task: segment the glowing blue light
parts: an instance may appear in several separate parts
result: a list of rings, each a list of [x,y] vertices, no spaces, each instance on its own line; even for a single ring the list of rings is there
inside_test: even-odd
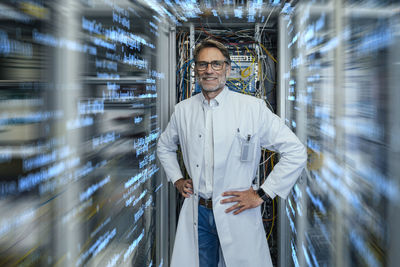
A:
[[[51,163],[56,161],[57,157],[57,151],[53,151],[50,153],[46,154],[42,154],[32,158],[27,159],[23,159],[23,170],[26,171],[32,170],[32,169],[47,165]]]
[[[120,138],[120,134],[115,134],[115,132],[112,132],[105,134],[98,137],[94,137],[92,140],[92,145],[93,149],[97,148],[98,146],[111,143]]]
[[[96,59],[95,64],[96,68],[101,68],[110,70],[117,71],[117,66],[118,66],[117,62],[105,60],[100,60]],[[115,44],[114,46],[114,51],[115,49]]]
[[[312,266],[312,264],[307,251],[303,243],[302,245],[303,253],[305,257],[306,263],[307,261],[307,266]]]
[[[89,100],[85,101],[82,101],[78,103],[78,105],[77,109],[80,115],[91,114],[104,113],[104,101],[102,100]]]
[[[307,42],[312,38],[314,37],[314,30],[312,26],[309,26],[304,35],[304,41]]]
[[[122,255],[122,251],[121,253],[115,253],[108,262],[106,266],[107,267],[112,267],[116,266],[119,259]]]
[[[129,31],[130,27],[130,22],[128,18],[124,17],[117,13],[113,11],[113,22],[116,22],[127,28]]]
[[[46,181],[61,174],[65,169],[65,164],[64,162],[60,162],[55,164],[54,164],[37,172],[33,173],[31,173],[18,179],[18,188],[19,192],[28,191],[32,190],[35,187],[41,183]]]
[[[111,217],[108,217],[101,225],[90,234],[91,239],[92,238],[102,229],[110,222],[111,222]]]
[[[146,90],[149,91],[157,91],[157,89],[156,85],[146,85]]]
[[[140,123],[143,119],[143,117],[139,116],[138,116],[134,118],[134,124],[136,124]]]
[[[45,34],[38,32],[35,28],[32,32],[32,37],[34,41],[40,44],[47,45],[52,47],[56,47],[63,48],[73,51],[81,52],[84,53],[88,53],[92,55],[96,55],[97,53],[97,48],[95,47],[84,44],[83,45],[77,42],[70,40],[62,38],[57,38],[49,34]]]
[[[25,124],[36,123],[49,120],[50,119],[59,119],[63,117],[64,113],[60,110],[55,110],[57,111],[47,111],[32,113],[26,114],[22,116],[18,114],[4,112],[1,114],[2,118],[0,118],[0,125],[10,125]]]
[[[94,170],[94,168],[91,161],[90,161],[85,164],[85,165],[81,167],[76,170],[75,170],[74,174],[75,180],[79,179],[87,175]]]
[[[142,178],[144,171],[143,171],[139,173],[129,179],[128,182],[126,182],[124,186],[125,188],[125,189],[129,187],[133,184],[137,182],[138,180]]]
[[[72,119],[67,121],[66,123],[66,127],[69,131],[70,130],[76,129],[93,125],[94,121],[95,120],[91,117],[87,116],[83,117],[80,117],[76,119]]]
[[[381,266],[381,265],[374,255],[375,255],[367,245],[367,243],[362,236],[360,236],[355,230],[351,230],[353,231],[350,231],[350,239],[352,243],[355,247],[358,252],[368,264],[368,266]]]
[[[281,13],[285,14],[289,14],[293,13],[294,9],[295,8],[291,7],[290,3],[286,3],[283,8],[282,7]]]
[[[2,223],[0,227],[0,237],[2,237],[11,231],[19,228],[24,224],[35,218],[36,216],[37,211],[34,209],[30,209],[26,211],[25,211],[21,214],[12,219],[5,217],[8,219],[2,220]]]
[[[143,167],[149,164],[153,161],[155,160],[155,152],[149,155],[146,155],[143,160],[139,162],[139,167],[140,169],[145,168]]]
[[[126,55],[125,53],[123,60],[123,62],[129,65],[135,66],[139,68],[140,69],[147,69],[148,65],[148,64],[147,60],[143,59],[139,59],[136,55],[130,55],[132,54]]]
[[[308,188],[307,186],[306,191],[311,201],[314,205],[316,207],[324,214],[326,214],[326,210],[321,200],[313,195],[309,187]]]
[[[337,37],[335,37],[331,39],[327,44],[323,45],[323,46],[320,50],[321,53],[325,53],[333,49],[337,46],[339,42]]]
[[[243,14],[242,6],[239,7],[235,9],[234,10],[234,16],[241,19]]]
[[[136,155],[138,156],[148,151],[149,143],[157,139],[159,135],[159,131],[157,130],[152,133],[151,133],[147,136],[143,138],[141,138],[134,140],[134,145],[133,147],[136,151]]]
[[[133,207],[141,200],[146,196],[147,192],[147,190],[144,190],[142,193],[132,204]]]
[[[12,182],[0,182],[0,196],[5,196],[18,193],[17,192],[17,183],[14,181],[10,181]]]
[[[169,18],[173,21],[174,24],[178,25],[180,24],[174,15],[169,12],[165,7],[161,7],[161,10],[165,12],[165,14],[167,14]]]
[[[33,50],[32,44],[22,42],[8,39],[8,34],[4,31],[0,30],[0,55],[6,55],[4,56],[13,55],[20,55],[25,57],[32,58]]]
[[[165,78],[165,74],[162,72],[157,72],[156,70],[152,70],[150,74],[152,77],[160,79],[164,79]],[[155,81],[154,82],[155,84]]]
[[[271,5],[275,6],[280,5],[280,2],[282,1],[278,0],[272,0],[270,1]]]
[[[82,193],[80,195],[80,201],[82,202],[86,200],[90,197],[99,189],[103,187],[103,186],[111,181],[110,176],[107,176],[107,177],[98,183],[92,185]]]
[[[320,18],[316,21],[315,26],[315,31],[319,31],[320,30],[325,26],[325,22],[326,14],[322,14]]]
[[[162,182],[154,191],[155,194],[158,190],[162,188],[163,184]]]
[[[115,83],[109,82],[107,82],[107,89],[110,90],[116,90],[120,89],[120,85]]]
[[[297,254],[294,243],[293,244],[293,240],[291,243],[292,255],[292,259],[295,267],[300,267],[297,256]]]
[[[89,256],[94,256],[101,252],[108,244],[112,238],[116,235],[116,228],[114,228],[111,232],[107,231],[104,235],[100,236],[96,241],[88,250],[81,254],[77,261],[76,262],[75,266],[77,267],[82,265]]]
[[[126,261],[130,256],[143,238],[144,236],[144,228],[138,238],[134,240],[124,254],[124,261]]]
[[[107,79],[119,80],[120,79],[120,75],[118,74],[111,73],[97,72],[97,76],[98,78]]]
[[[102,34],[103,28],[101,22],[97,23],[96,20],[89,20],[84,17],[82,17],[82,29],[86,30],[90,33]]]

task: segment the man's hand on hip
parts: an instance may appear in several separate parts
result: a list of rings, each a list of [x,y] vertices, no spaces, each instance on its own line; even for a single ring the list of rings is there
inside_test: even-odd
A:
[[[181,194],[183,197],[188,198],[193,194],[193,187],[192,180],[190,179],[186,179],[180,178],[182,179],[177,180],[174,184],[177,189]]]
[[[255,208],[261,205],[264,201],[260,198],[255,190],[251,187],[247,190],[243,191],[228,191],[223,193],[222,196],[225,197],[229,197],[224,199],[219,203],[223,204],[228,203],[234,203],[236,204],[225,210],[226,214],[234,210],[233,214],[235,215],[240,213],[244,211],[245,210]]]

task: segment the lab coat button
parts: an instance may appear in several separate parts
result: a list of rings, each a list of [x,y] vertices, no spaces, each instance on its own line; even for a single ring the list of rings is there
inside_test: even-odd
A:
[[[196,166],[197,167],[199,167],[198,163]]]
[[[201,136],[203,135],[199,134],[199,138],[203,137]]]

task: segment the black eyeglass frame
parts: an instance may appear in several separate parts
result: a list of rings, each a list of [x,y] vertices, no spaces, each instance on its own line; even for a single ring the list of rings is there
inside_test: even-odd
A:
[[[215,60],[210,62],[204,61],[197,61],[195,62],[195,66],[197,70],[203,71],[207,69],[209,64],[211,64],[212,69],[216,71],[222,70],[224,65],[222,63],[225,63],[229,65],[229,62],[226,60]],[[215,68],[214,64],[216,64],[217,63],[221,63],[221,67],[222,68]],[[199,63],[206,64],[204,68],[199,68]]]

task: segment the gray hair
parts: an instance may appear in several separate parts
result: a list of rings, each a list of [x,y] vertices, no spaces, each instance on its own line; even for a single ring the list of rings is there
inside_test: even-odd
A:
[[[196,45],[194,52],[194,60],[197,61],[198,56],[201,50],[205,48],[212,47],[214,47],[218,49],[222,53],[229,65],[231,64],[231,61],[228,49],[222,43],[210,38],[207,38]]]

